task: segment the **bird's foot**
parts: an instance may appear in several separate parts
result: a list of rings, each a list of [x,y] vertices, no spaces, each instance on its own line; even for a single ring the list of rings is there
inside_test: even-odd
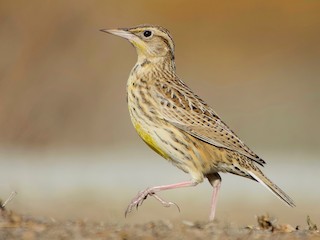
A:
[[[180,213],[180,209],[178,205],[172,202],[163,200],[163,199],[156,194],[153,188],[149,188],[145,190],[138,193],[138,195],[134,198],[133,198],[131,202],[128,206],[125,212],[125,216],[132,211],[133,207],[134,208],[138,209],[143,203],[145,199],[146,200],[149,195],[154,197],[156,199],[165,207],[169,207],[173,205],[177,207]]]
[[[151,195],[156,199],[165,207],[176,206],[179,212],[180,212],[180,208],[179,207],[176,203],[168,201],[166,201],[159,197],[159,196],[155,194]]]

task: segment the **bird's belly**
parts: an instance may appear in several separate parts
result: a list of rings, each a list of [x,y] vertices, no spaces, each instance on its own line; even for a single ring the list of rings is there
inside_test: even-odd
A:
[[[195,181],[199,182],[203,181],[204,175],[213,171],[215,171],[215,162],[212,158],[212,154],[207,154],[209,153],[206,148],[207,144],[170,124],[157,116],[156,111],[149,107],[142,106],[132,97],[132,93],[129,91],[128,100],[128,106],[132,123],[142,140],[153,150],[177,167],[185,172],[190,174]]]
[[[166,153],[165,149],[162,148],[161,143],[154,135],[154,134],[146,129],[144,129],[140,123],[136,122],[134,123],[133,123],[136,130],[139,135],[146,144],[152,149],[160,155],[166,159],[170,158],[168,157],[170,156]]]
[[[135,121],[134,126],[139,135],[147,145],[160,155],[177,167],[187,173],[189,173],[196,182],[202,182],[205,174],[212,171],[213,167],[212,163],[214,163],[205,153],[200,145],[194,144],[197,142],[192,140],[193,137],[188,135],[185,133],[178,130],[171,126],[163,126],[162,128],[153,126],[153,127],[143,125]]]

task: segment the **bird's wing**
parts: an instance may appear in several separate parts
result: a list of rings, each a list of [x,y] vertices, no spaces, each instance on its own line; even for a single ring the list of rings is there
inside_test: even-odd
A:
[[[220,148],[224,148],[229,150],[234,151],[246,156],[261,165],[265,164],[265,161],[260,158],[251,150],[240,139],[219,117],[209,106],[189,89],[182,81],[178,79],[179,82],[175,84],[171,83],[164,86],[158,86],[156,98],[159,102],[161,114],[164,120],[185,132],[207,143]]]

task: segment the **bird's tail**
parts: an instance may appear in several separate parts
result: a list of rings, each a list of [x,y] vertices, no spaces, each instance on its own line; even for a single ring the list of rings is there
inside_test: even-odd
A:
[[[275,184],[269,179],[261,172],[255,171],[248,171],[249,174],[256,180],[264,186],[279,198],[285,202],[287,204],[292,207],[296,206],[295,205],[295,204],[291,198],[282,190]]]

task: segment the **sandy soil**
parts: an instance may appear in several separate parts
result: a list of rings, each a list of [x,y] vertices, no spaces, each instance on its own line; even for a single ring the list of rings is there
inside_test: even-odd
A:
[[[257,224],[254,226],[238,227],[228,223],[216,221],[211,223],[205,222],[194,222],[184,221],[180,222],[166,221],[149,222],[142,224],[131,224],[124,225],[105,222],[97,222],[85,221],[80,219],[72,220],[58,221],[50,218],[29,216],[20,214],[2,207],[0,210],[0,240],[20,239],[24,240],[47,239],[55,240],[56,239],[75,239],[79,240],[86,239],[146,239],[150,240],[155,239],[248,239],[264,239],[268,238],[277,239],[320,239],[320,234],[316,226],[309,218],[304,226],[297,227],[286,224],[276,224],[273,219],[266,215],[257,217]]]

